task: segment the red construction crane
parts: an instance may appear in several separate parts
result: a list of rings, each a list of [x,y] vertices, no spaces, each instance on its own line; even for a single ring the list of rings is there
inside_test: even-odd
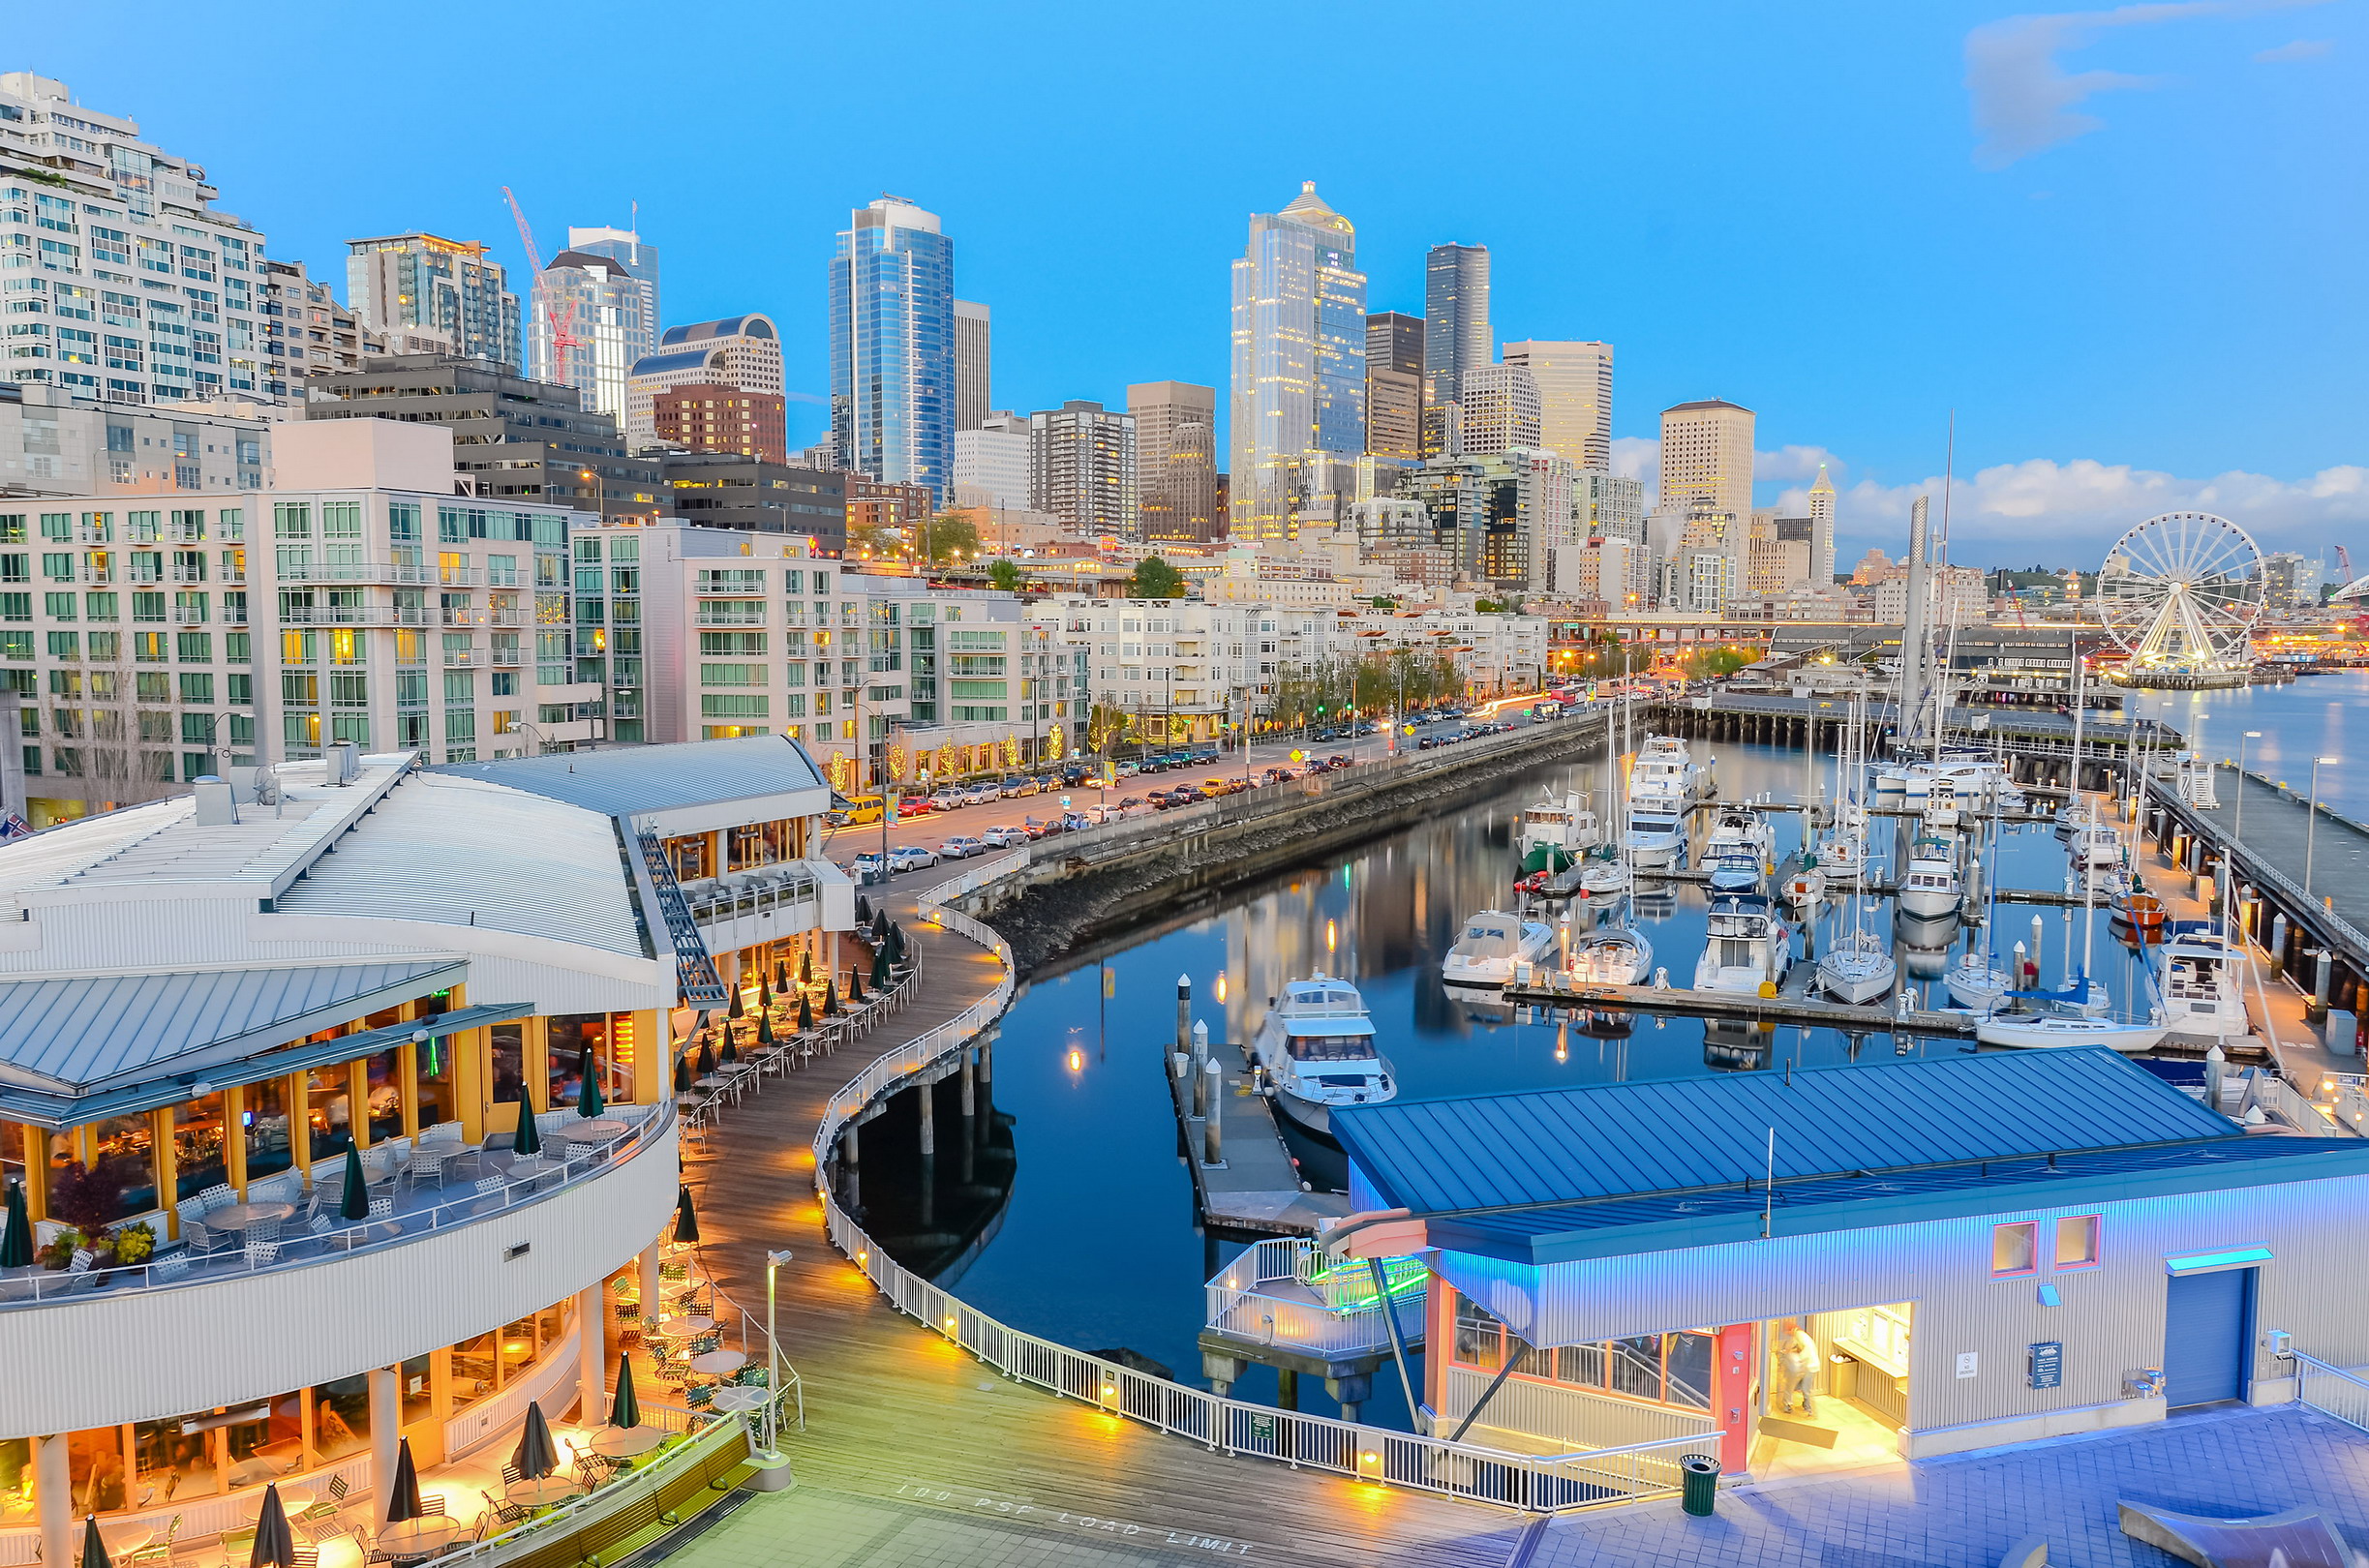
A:
[[[534,294],[537,310],[543,315],[550,332],[552,347],[552,368],[555,374],[564,374],[566,349],[586,346],[588,342],[573,335],[572,329],[578,303],[572,296],[565,301],[563,309],[554,304],[545,282],[544,266],[528,222],[510,188],[504,185],[502,192],[515,220],[520,237],[534,275]]]

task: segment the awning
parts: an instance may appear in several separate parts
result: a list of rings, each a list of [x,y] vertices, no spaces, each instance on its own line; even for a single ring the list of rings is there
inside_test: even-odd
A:
[[[2272,1261],[2274,1253],[2266,1247],[2255,1246],[2165,1257],[2167,1273],[2176,1277],[2252,1267]]]

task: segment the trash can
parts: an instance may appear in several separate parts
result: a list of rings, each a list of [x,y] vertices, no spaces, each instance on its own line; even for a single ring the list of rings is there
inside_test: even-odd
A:
[[[1682,1459],[1682,1501],[1685,1512],[1699,1518],[1713,1515],[1720,1463],[1715,1456],[1691,1453]]]

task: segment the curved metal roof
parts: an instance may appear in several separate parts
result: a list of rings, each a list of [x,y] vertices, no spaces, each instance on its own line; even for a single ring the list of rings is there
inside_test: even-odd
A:
[[[775,339],[777,335],[769,317],[757,312],[741,316],[669,328],[661,334],[659,341],[661,347],[700,342],[723,337],[744,336],[766,340]]]
[[[714,348],[701,348],[675,352],[647,355],[635,361],[628,373],[632,376],[655,375],[683,369],[705,369],[720,350]]]

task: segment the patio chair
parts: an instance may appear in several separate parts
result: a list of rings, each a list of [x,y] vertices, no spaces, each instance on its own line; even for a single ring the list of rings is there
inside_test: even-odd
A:
[[[253,1221],[241,1232],[248,1242],[272,1242],[280,1239],[283,1221],[278,1219],[265,1218]]]
[[[246,1242],[243,1250],[245,1260],[250,1268],[262,1268],[275,1263],[281,1250],[281,1244],[278,1240]]]
[[[425,1183],[431,1186],[440,1185],[444,1161],[447,1157],[445,1151],[430,1148],[424,1143],[413,1150],[407,1166],[406,1173],[414,1189]]]
[[[350,1484],[343,1474],[332,1475],[323,1490],[328,1493],[329,1504],[332,1509],[344,1503],[350,1492]]]
[[[201,1190],[197,1195],[197,1200],[207,1212],[225,1206],[236,1200],[233,1190],[228,1183],[211,1185]]]
[[[369,1219],[378,1220],[391,1218],[393,1206],[393,1198],[391,1193],[369,1196],[368,1209]]]
[[[712,1407],[714,1384],[703,1382],[688,1384],[685,1389],[685,1402],[687,1407],[693,1409],[704,1409]]]
[[[187,1253],[199,1256],[210,1254],[223,1245],[224,1239],[222,1234],[194,1220],[184,1218],[181,1227],[180,1239]]]
[[[523,1474],[515,1465],[504,1463],[500,1472],[505,1488],[516,1484],[523,1479]]]
[[[440,1493],[426,1493],[421,1495],[422,1510],[424,1515],[448,1517],[446,1495]]]
[[[483,1517],[492,1519],[501,1527],[505,1528],[524,1523],[532,1517],[532,1510],[524,1505],[496,1498],[489,1493],[481,1492],[481,1496],[485,1497],[487,1506]]]
[[[192,1259],[186,1251],[176,1251],[155,1261],[150,1266],[150,1278],[152,1282],[161,1283],[169,1282],[187,1274],[192,1266]]]
[[[336,1226],[327,1213],[316,1213],[304,1228],[309,1236],[317,1240],[326,1238]]]

